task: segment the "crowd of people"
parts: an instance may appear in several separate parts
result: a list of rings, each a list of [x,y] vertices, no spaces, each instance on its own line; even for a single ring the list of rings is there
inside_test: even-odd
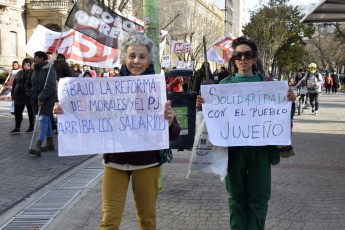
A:
[[[32,133],[34,129],[35,113],[39,122],[38,137],[35,146],[29,150],[30,154],[41,156],[41,152],[54,150],[53,131],[56,124],[53,114],[62,114],[63,110],[57,99],[57,82],[63,77],[109,77],[154,74],[154,43],[140,33],[131,32],[122,40],[120,57],[121,68],[116,67],[112,70],[106,67],[99,75],[92,66],[75,64],[69,67],[63,54],[55,55],[41,51],[35,52],[33,59],[25,58],[20,66],[18,62],[14,62],[10,80],[13,85],[11,94],[15,105],[15,128],[9,133],[19,134],[23,118],[22,113],[26,106],[29,117],[29,126],[25,133]],[[100,225],[100,229],[119,229],[120,224],[123,213],[129,183],[131,179],[139,229],[156,229],[156,203],[158,196],[158,180],[160,175],[161,155],[159,150],[148,151],[104,154],[103,159],[104,169],[102,186],[103,216]],[[271,165],[277,163],[276,159],[280,158],[277,146],[244,146],[228,147],[228,164],[227,175],[225,179],[226,189],[229,194],[230,223],[231,229],[252,230],[264,230],[269,200],[271,195]],[[209,84],[233,84],[243,82],[259,82],[267,80],[259,55],[259,51],[254,41],[244,37],[239,37],[233,41],[232,46],[234,53],[230,60],[228,70],[224,67],[217,69],[212,73],[209,64],[204,62],[191,78],[186,90],[183,86],[184,78],[179,76],[166,79],[167,89],[171,92],[178,92],[190,90],[199,93],[201,85],[206,84],[206,72],[209,77]],[[307,72],[299,70],[295,79],[295,85],[298,90],[305,85],[308,89],[313,114],[318,115],[319,95],[323,84],[326,88],[326,93],[337,93],[338,85],[343,79],[339,78],[335,72],[324,79],[318,71],[315,63],[311,63]],[[164,106],[164,118],[169,122],[169,140],[176,140],[181,130],[175,116],[170,99]],[[294,102],[296,98],[291,88],[286,93],[288,101]],[[202,104],[206,102],[200,94],[196,102],[196,107],[202,110]]]

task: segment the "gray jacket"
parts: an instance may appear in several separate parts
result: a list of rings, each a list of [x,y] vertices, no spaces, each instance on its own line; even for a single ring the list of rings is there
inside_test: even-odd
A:
[[[308,93],[317,93],[321,92],[321,87],[323,84],[323,78],[321,74],[317,72],[314,74],[308,72],[298,83],[296,86],[297,88],[300,87],[304,86],[306,82],[306,84],[308,91]],[[312,84],[315,83],[315,84],[313,87]]]
[[[33,66],[33,71],[31,77],[27,78],[25,86],[26,93],[31,103],[34,113],[37,114],[38,112],[38,99],[40,99],[43,103],[40,113],[42,115],[51,115],[54,105],[57,100],[56,85],[56,73],[53,67],[52,67],[48,77],[46,87],[45,84],[49,67],[52,63],[45,62]]]

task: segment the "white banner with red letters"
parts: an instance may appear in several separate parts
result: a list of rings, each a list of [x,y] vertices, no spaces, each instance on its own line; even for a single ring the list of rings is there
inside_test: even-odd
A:
[[[236,37],[232,35],[232,34],[228,32],[228,33],[225,34],[220,38],[212,45],[214,45],[224,50],[228,51],[232,51],[232,50],[231,46],[233,41]]]
[[[192,50],[193,44],[191,43],[184,42],[180,42],[173,40],[172,39],[171,50],[172,54],[173,52],[178,53],[188,53],[192,52]]]
[[[119,50],[106,46],[90,37],[72,29],[63,33],[57,51],[58,53],[62,53],[66,57],[66,61],[70,61],[95,67],[106,68],[112,68],[121,65],[119,61]],[[38,25],[26,46],[24,51],[33,57],[36,51],[41,51],[53,53],[58,43],[61,33],[50,30],[42,25]],[[160,44],[161,53],[163,53],[164,45]]]
[[[57,50],[58,53],[64,54],[66,61],[72,61],[77,63],[81,63],[87,65],[104,68],[111,68],[115,66],[119,66],[119,54],[118,50],[104,45],[100,43],[88,36],[71,29],[63,33],[61,39],[60,43]],[[32,57],[36,51],[42,51],[46,52],[49,51],[53,53],[58,43],[59,38],[61,33],[50,30],[46,28],[41,25],[38,25],[30,39],[27,44],[24,50],[27,53]]]

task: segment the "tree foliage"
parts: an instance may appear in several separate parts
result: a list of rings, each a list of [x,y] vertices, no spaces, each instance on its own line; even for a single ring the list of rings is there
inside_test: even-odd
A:
[[[288,5],[288,0],[270,0],[267,5],[264,5],[255,11],[251,12],[251,22],[245,26],[243,30],[243,34],[255,41],[261,53],[261,57],[265,70],[268,71],[273,66],[277,66],[281,69],[285,68],[288,69],[297,67],[294,63],[298,63],[301,59],[305,58],[305,52],[303,48],[305,44],[301,38],[305,36],[310,36],[313,32],[312,27],[303,25],[299,22],[302,17],[299,11],[298,7]]]

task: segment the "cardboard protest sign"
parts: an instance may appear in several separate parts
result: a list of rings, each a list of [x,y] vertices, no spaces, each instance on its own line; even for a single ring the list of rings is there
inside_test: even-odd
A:
[[[176,69],[185,69],[187,65],[188,64],[182,61],[176,61],[175,63]]]
[[[286,97],[288,89],[287,81],[277,82],[251,82],[231,84],[209,85],[201,85],[201,93],[204,98],[206,103],[202,105],[210,141],[213,145],[220,146],[253,146],[276,145],[291,145],[291,102],[287,101]]]
[[[164,106],[166,102],[166,88],[164,75],[145,75],[139,76],[108,78],[64,78],[59,81],[58,95],[60,103],[64,113],[58,116],[58,141],[59,156],[65,156],[108,153],[165,149],[169,147],[168,121],[164,119]]]
[[[161,67],[171,67],[172,65],[172,61],[170,57],[170,55],[163,55],[162,58]]]

